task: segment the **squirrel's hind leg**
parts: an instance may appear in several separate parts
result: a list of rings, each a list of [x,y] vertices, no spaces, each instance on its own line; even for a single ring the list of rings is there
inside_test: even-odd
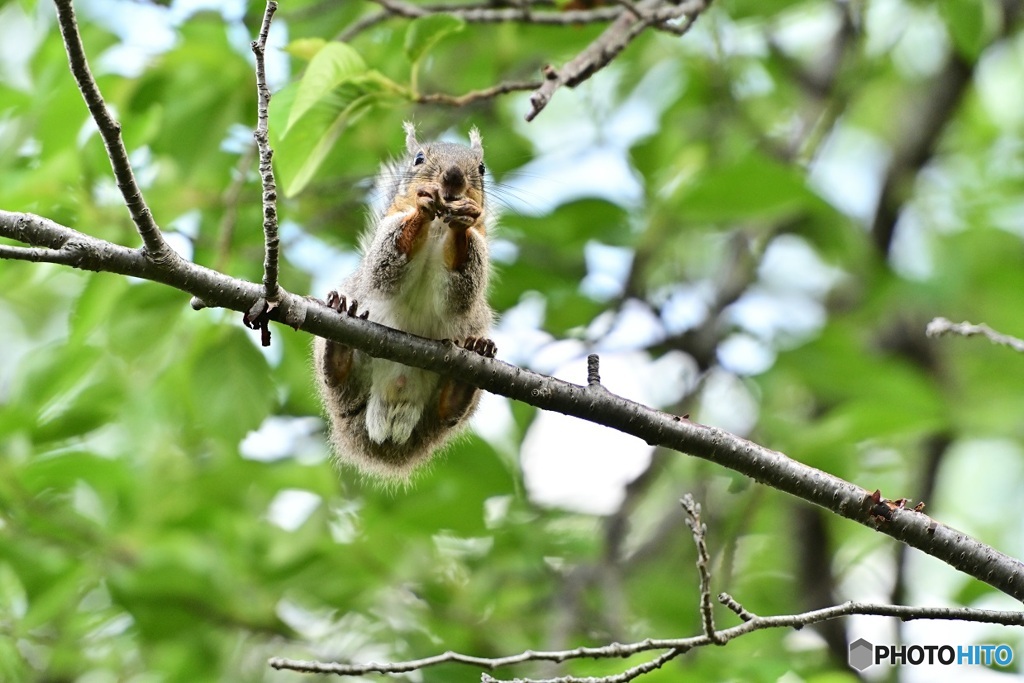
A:
[[[476,387],[451,378],[446,378],[442,382],[438,396],[438,418],[441,424],[446,427],[452,427],[464,420],[474,409],[478,401],[480,392]],[[496,346],[492,340],[481,337],[469,337],[464,340],[453,342],[457,345],[486,357],[493,358],[496,352]]]
[[[365,393],[357,376],[358,372],[357,352],[352,348],[334,341],[317,338],[314,347],[314,362],[318,365],[321,394],[331,416],[348,417],[361,411],[365,406]],[[352,317],[367,318],[368,312],[358,313],[358,303],[354,300],[349,303],[346,298],[332,290],[328,295],[326,304],[340,313]]]

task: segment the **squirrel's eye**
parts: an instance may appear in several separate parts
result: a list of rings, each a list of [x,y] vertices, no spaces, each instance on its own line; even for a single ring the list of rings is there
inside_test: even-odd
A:
[[[422,151],[418,151],[414,159],[414,165],[422,165],[425,161],[425,153]]]
[[[485,173],[485,165],[481,162],[478,168],[479,173],[482,177]]]

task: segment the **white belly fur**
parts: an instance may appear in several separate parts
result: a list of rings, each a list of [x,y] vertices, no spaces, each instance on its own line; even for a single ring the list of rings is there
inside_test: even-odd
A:
[[[435,220],[427,227],[431,232],[421,250],[409,265],[400,289],[395,295],[368,301],[365,309],[370,311],[370,319],[385,325],[424,337],[439,339],[457,337],[460,331],[449,318],[445,302],[448,273],[443,262],[443,233],[449,229],[441,220]],[[408,440],[440,378],[435,374],[374,357],[371,361],[371,389],[366,415],[366,428],[371,439],[380,444],[389,439],[400,444]]]

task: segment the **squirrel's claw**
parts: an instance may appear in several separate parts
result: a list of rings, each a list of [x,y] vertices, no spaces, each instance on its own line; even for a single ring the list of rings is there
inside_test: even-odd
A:
[[[455,344],[467,350],[472,351],[482,356],[489,358],[495,357],[497,348],[495,343],[491,339],[480,337],[468,337],[461,342],[455,340]]]
[[[350,303],[345,296],[340,294],[336,291],[332,290],[327,295],[326,305],[341,314],[344,314],[350,317],[357,317],[364,320],[368,319],[369,311],[364,311],[360,314],[357,314],[358,305],[358,301],[353,299]]]

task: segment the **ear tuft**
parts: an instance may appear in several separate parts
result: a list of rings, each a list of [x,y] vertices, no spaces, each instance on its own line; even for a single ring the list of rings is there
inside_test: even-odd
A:
[[[469,136],[471,149],[483,155],[482,138],[478,128],[474,127],[470,130]]]
[[[412,123],[407,121],[403,123],[403,127],[406,133],[406,145],[407,151],[411,154],[419,150],[421,147],[416,138],[416,132],[415,125]]]

